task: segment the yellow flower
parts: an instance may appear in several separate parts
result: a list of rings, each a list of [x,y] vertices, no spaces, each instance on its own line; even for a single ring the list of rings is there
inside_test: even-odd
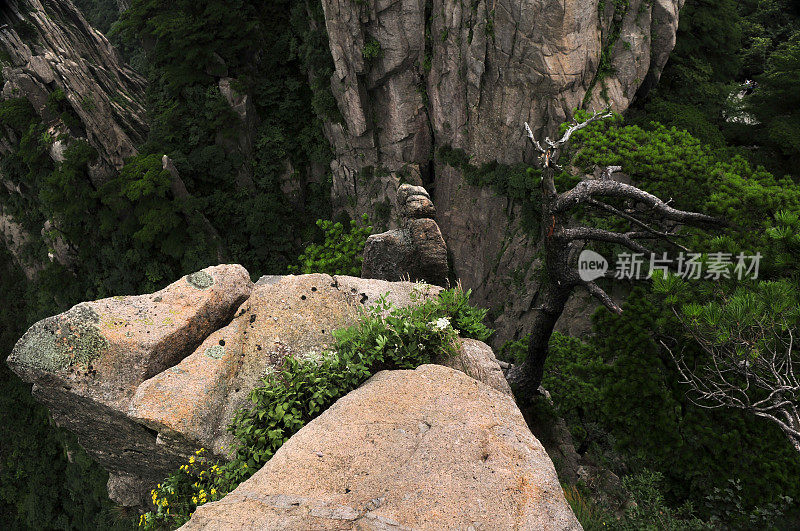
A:
[[[195,504],[199,503],[198,502],[198,498],[196,497],[192,497],[192,502]]]
[[[193,464],[195,461],[195,456],[191,456],[189,460],[189,463]]]

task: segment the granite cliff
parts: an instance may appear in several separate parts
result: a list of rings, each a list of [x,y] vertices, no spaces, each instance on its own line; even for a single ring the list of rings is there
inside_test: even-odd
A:
[[[591,0],[525,0],[519,3],[506,0],[374,0],[354,4],[348,0],[322,0],[335,71],[330,83],[343,118],[341,123],[328,122],[325,129],[336,154],[332,164],[334,203],[353,214],[372,213],[378,204],[397,205],[396,186],[418,170],[437,207],[437,219],[451,255],[455,276],[474,291],[474,301],[494,311],[497,345],[526,331],[527,317],[535,292],[536,241],[520,227],[520,206],[488,189],[471,186],[460,172],[436,156],[442,146],[464,150],[472,164],[534,162],[534,154],[525,137],[522,123],[529,122],[536,134],[553,134],[576,108],[599,109],[608,106],[620,112],[657,81],[673,47],[682,0],[611,2]],[[584,313],[587,300],[577,296],[561,327],[573,332],[586,332]]]

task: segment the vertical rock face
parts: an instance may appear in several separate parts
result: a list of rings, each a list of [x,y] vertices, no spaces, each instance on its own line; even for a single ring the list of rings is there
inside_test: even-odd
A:
[[[44,122],[59,133],[67,133],[76,138],[84,137],[101,155],[92,171],[95,182],[100,184],[122,166],[123,159],[136,154],[136,146],[144,140],[147,130],[143,100],[145,84],[144,79],[127,66],[105,37],[91,27],[71,1],[11,0],[0,5],[0,48],[4,53],[2,75],[3,81],[2,98],[26,97]],[[65,124],[47,105],[49,95],[56,90],[63,91],[68,106],[79,119],[80,124]]]
[[[391,186],[359,186],[364,169],[381,168],[387,177],[411,164],[422,169],[424,185],[432,185],[440,226],[453,257],[456,274],[481,302],[499,310],[497,341],[520,334],[537,286],[531,275],[535,261],[535,244],[518,226],[515,206],[492,192],[468,186],[459,172],[435,160],[436,149],[442,145],[465,150],[474,164],[495,161],[505,164],[533,161],[534,155],[527,143],[521,125],[529,121],[536,134],[552,134],[576,107],[626,109],[640,88],[654,85],[673,47],[682,0],[632,0],[626,3],[568,0],[560,3],[549,0],[372,0],[355,4],[349,0],[322,0],[335,68],[331,83],[344,123],[328,123],[325,130],[334,147],[334,204],[355,214],[372,211],[377,203],[386,199],[380,192]],[[521,288],[510,297],[513,282]],[[600,74],[601,57],[607,58]]]

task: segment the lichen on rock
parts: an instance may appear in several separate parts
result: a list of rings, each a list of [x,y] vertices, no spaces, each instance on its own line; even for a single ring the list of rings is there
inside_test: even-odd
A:
[[[219,345],[213,345],[207,348],[206,348],[204,352],[206,356],[216,359],[220,359],[224,356],[225,350],[223,346]]]
[[[210,287],[214,284],[213,276],[205,271],[199,271],[192,274],[187,275],[186,279],[189,284],[198,289],[204,290]]]
[[[78,305],[67,312],[38,322],[31,327],[12,351],[12,357],[20,364],[29,367],[53,372],[66,371],[73,367],[85,368],[108,348],[108,342],[101,334],[97,326],[100,321],[99,315],[87,305]]]

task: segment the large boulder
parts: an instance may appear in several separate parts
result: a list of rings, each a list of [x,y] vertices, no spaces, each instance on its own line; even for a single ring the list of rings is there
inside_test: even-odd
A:
[[[512,398],[450,368],[426,364],[414,370],[380,372],[363,385],[340,400],[287,441],[261,470],[222,500],[199,507],[183,530],[215,529],[516,529],[557,530],[582,529],[565,499],[552,462],[528,428]]]
[[[233,438],[226,428],[236,410],[246,405],[249,393],[267,374],[280,370],[287,355],[309,359],[317,358],[331,343],[333,330],[353,325],[357,322],[360,307],[369,307],[383,295],[396,307],[408,306],[412,301],[412,292],[417,291],[422,297],[436,295],[440,289],[433,286],[419,286],[409,282],[391,282],[321,274],[296,276],[273,276],[260,279],[247,302],[243,304],[230,324],[212,334],[190,355],[173,367],[156,375],[139,386],[129,410],[130,416],[140,423],[160,433],[176,433],[222,457],[228,455]]]
[[[7,361],[12,370],[27,382],[33,383],[33,395],[50,409],[56,423],[76,433],[81,444],[111,475],[109,495],[122,503],[136,505],[148,488],[133,489],[131,477],[138,477],[140,484],[150,485],[158,482],[192,451],[192,446],[170,444],[157,432],[131,420],[128,411],[138,386],[143,382],[178,363],[192,352],[211,333],[228,323],[239,305],[247,299],[253,287],[247,271],[239,265],[219,265],[187,276],[159,291],[148,295],[109,298],[80,304],[61,314],[35,323],[17,343]]]

